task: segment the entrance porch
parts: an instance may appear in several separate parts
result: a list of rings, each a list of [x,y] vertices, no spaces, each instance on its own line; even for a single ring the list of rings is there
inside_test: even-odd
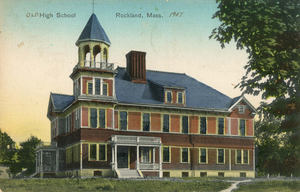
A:
[[[111,161],[112,170],[117,174],[119,178],[139,177],[143,177],[142,171],[153,172],[157,172],[159,177],[162,177],[162,168],[161,145],[161,139],[158,137],[133,136],[114,135],[111,137],[112,155],[112,163]]]

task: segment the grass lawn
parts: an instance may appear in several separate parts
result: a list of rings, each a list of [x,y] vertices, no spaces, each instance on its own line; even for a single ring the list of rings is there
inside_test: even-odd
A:
[[[227,188],[231,185],[230,183],[213,181],[211,182],[206,181],[192,182],[178,182],[166,181],[144,180],[113,180],[93,178],[87,179],[22,179],[18,180],[4,179],[0,179],[0,189],[4,192],[16,192],[29,191],[44,192],[51,191],[60,192],[89,191],[104,191],[137,192],[157,192],[159,191],[164,192],[183,191],[181,192],[196,191],[210,191],[208,192],[219,191]]]
[[[300,191],[300,181],[287,181],[278,180],[274,181],[265,181],[253,183],[244,184],[240,186],[240,187],[236,192],[276,192],[274,191],[281,192],[291,192]]]

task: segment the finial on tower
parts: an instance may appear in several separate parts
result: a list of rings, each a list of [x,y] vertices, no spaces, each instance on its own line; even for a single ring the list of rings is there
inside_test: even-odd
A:
[[[92,7],[93,9],[92,8],[93,12],[94,13],[94,5],[95,5],[94,0],[93,1],[92,5],[93,5]]]

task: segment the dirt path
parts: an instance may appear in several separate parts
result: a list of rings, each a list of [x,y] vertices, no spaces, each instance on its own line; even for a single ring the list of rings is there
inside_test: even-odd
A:
[[[220,191],[221,192],[229,192],[233,191],[233,190],[238,188],[238,184],[245,182],[251,182],[251,180],[245,180],[241,181],[227,181],[230,182],[234,182],[231,186],[230,188]]]

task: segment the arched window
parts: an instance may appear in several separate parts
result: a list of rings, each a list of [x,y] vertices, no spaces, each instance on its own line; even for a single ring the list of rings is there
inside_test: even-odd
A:
[[[108,49],[104,48],[103,55],[103,62],[107,63],[108,59],[107,50]]]
[[[95,68],[100,68],[101,56],[101,52],[100,54],[101,50],[100,45],[96,45],[96,47],[95,45],[93,49],[94,59],[94,64]]]
[[[84,66],[86,67],[90,67],[91,65],[91,61],[90,63],[91,59],[90,60],[91,57],[90,52],[89,45],[87,45],[83,47],[84,53],[84,64],[85,62]]]

